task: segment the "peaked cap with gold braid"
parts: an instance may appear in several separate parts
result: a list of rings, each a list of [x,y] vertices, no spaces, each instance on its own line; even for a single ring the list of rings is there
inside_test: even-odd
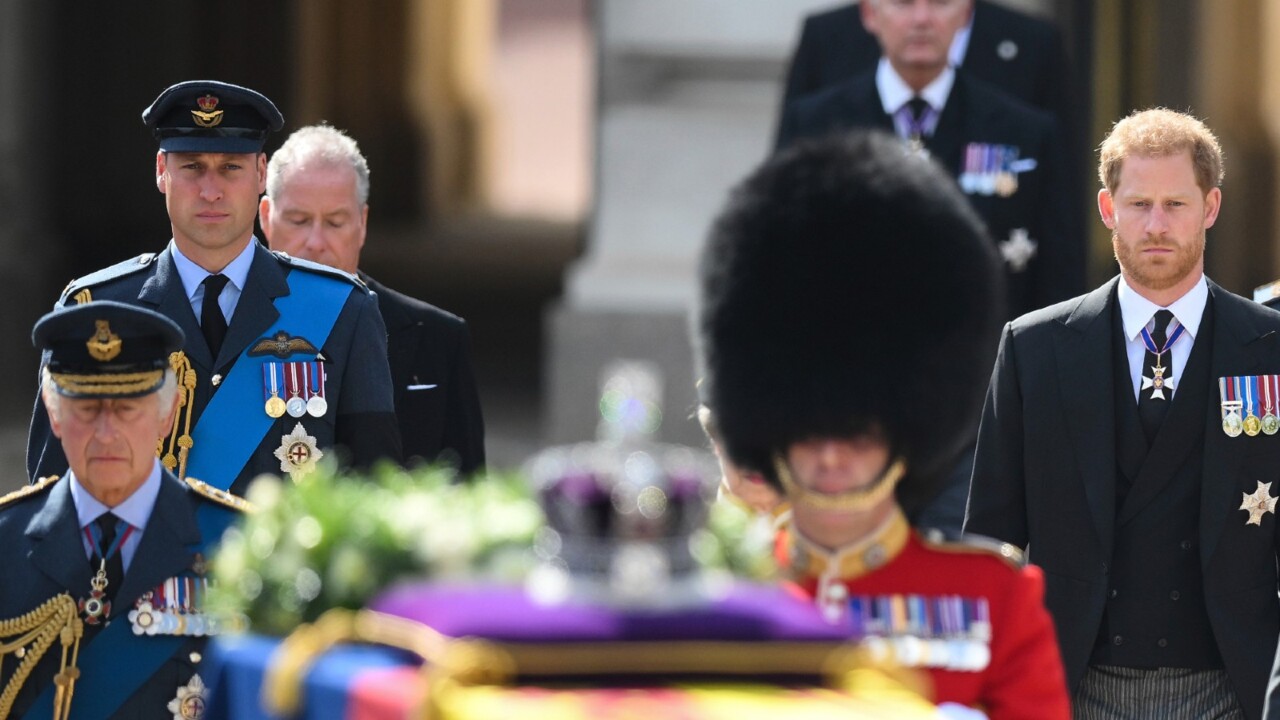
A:
[[[136,397],[155,391],[162,383],[171,353],[181,348],[184,340],[183,332],[173,321],[151,310],[113,301],[92,301],[60,308],[42,317],[32,330],[35,347],[48,350],[47,366],[58,393],[69,397],[86,398],[113,398]]]

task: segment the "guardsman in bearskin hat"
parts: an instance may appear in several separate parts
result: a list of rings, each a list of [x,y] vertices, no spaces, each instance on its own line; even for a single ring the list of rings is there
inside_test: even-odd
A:
[[[182,329],[159,313],[121,303],[95,301],[51,312],[35,324],[34,343],[47,352],[42,394],[52,430],[71,466],[64,477],[50,476],[0,499],[0,553],[4,558],[0,597],[0,717],[65,718],[72,706],[80,718],[200,718],[204,703],[204,684],[197,671],[207,636],[218,633],[222,623],[204,613],[205,561],[224,528],[249,506],[242,500],[189,477],[181,482],[154,455],[157,441],[167,435],[178,407],[176,378],[168,358],[183,345]]]
[[[992,718],[1068,718],[1069,704],[1052,622],[1042,604],[1042,576],[1011,547],[981,542],[952,542],[913,531],[904,515],[929,500],[974,429],[995,346],[1003,290],[999,262],[975,214],[940,169],[884,134],[860,134],[801,145],[769,160],[738,187],[714,226],[702,260],[700,329],[706,403],[721,457],[740,476],[760,476],[792,505],[778,541],[779,556],[796,589],[817,601],[831,622],[843,624],[879,657],[930,671],[937,701],[981,707]]]

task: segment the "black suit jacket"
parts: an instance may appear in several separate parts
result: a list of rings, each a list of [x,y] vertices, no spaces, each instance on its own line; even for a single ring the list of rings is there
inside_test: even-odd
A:
[[[463,319],[429,304],[390,289],[361,272],[361,277],[378,298],[378,304],[388,334],[387,343],[396,412],[405,460],[411,462],[416,458],[432,461],[439,459],[455,463],[462,473],[469,474],[482,467],[485,460],[483,419],[470,356],[467,324]]]
[[[1087,665],[1103,617],[1116,525],[1160,493],[1164,472],[1136,479],[1123,508],[1116,508],[1117,450],[1116,391],[1114,306],[1117,279],[1088,294],[1020,318],[1005,326],[980,429],[965,529],[1027,548],[1030,560],[1044,569],[1047,605],[1055,620],[1070,685],[1076,687]],[[1195,341],[1212,343],[1206,416],[1182,420],[1205,423],[1199,518],[1199,557],[1209,620],[1229,676],[1248,718],[1260,718],[1280,626],[1276,563],[1280,539],[1275,514],[1266,514],[1260,526],[1244,524],[1249,515],[1240,509],[1242,494],[1253,494],[1258,484],[1280,480],[1280,436],[1229,437],[1223,432],[1216,380],[1221,377],[1280,373],[1280,314],[1227,292],[1211,282],[1212,333]],[[1156,442],[1166,466],[1175,468],[1190,449],[1161,446]],[[1178,396],[1192,389],[1180,387],[1164,423],[1177,422]]]
[[[230,487],[240,495],[252,479],[263,473],[281,474],[281,461],[273,455],[285,436],[300,422],[325,453],[337,444],[347,450],[354,464],[365,466],[380,458],[401,459],[400,440],[396,425],[386,353],[386,335],[374,296],[348,275],[326,267],[272,253],[254,240],[255,256],[218,357],[212,358],[168,248],[157,255],[145,255],[74,281],[63,294],[58,305],[73,302],[76,293],[87,289],[94,298],[127,302],[160,312],[176,322],[185,332],[184,351],[196,374],[192,428],[217,390],[212,377],[227,374],[240,359],[245,348],[260,339],[279,317],[274,300],[291,292],[286,279],[291,272],[325,273],[352,283],[352,290],[321,350],[325,358],[328,410],[321,418],[284,416],[276,419]],[[28,442],[27,459],[30,478],[63,474],[68,466],[59,441],[51,435],[44,405],[37,392]],[[263,399],[255,386],[248,412],[262,412]],[[245,358],[245,362],[281,360],[274,356]],[[291,361],[315,360],[315,354],[290,356]],[[193,458],[201,448],[191,448]]]
[[[973,194],[968,196],[996,242],[1006,242],[1016,229],[1026,229],[1038,246],[1036,255],[1022,271],[1009,271],[1009,318],[1076,295],[1084,290],[1084,243],[1071,202],[1058,127],[1050,116],[1018,101],[959,70],[933,136],[924,143],[931,156],[956,178],[964,170],[964,153],[969,142],[1015,146],[1020,150],[1019,158],[1036,160],[1036,169],[1018,174],[1018,190],[1009,197]],[[779,149],[804,138],[815,137],[855,128],[879,128],[893,133],[893,119],[885,113],[875,82],[875,70],[789,104],[779,131]]]
[[[1015,11],[986,0],[976,0],[971,35],[962,66],[969,73],[1030,104],[1054,114],[1065,125],[1075,126],[1071,119],[1080,115],[1079,95],[1073,92],[1074,78],[1069,69],[1060,34],[1054,24]],[[881,54],[877,39],[864,29],[857,4],[849,3],[837,8],[807,16],[788,72],[783,104],[849,79],[875,67]]]
[[[58,594],[65,593],[78,600],[89,596],[91,574],[68,481],[64,479],[28,497],[0,506],[0,552],[4,559],[4,578],[0,585],[0,619],[10,619],[30,611]],[[161,488],[141,540],[113,602],[110,617],[112,622],[129,623],[127,616],[141,596],[173,576],[190,575],[198,553],[211,558],[210,538],[202,538],[195,512],[206,501],[168,473],[162,471]],[[202,652],[207,638],[191,637],[123,704],[113,718],[173,718],[166,706],[199,668],[192,654]],[[21,717],[24,710],[51,681],[57,664],[58,646],[55,642],[19,694],[14,717]],[[97,631],[87,626],[81,649],[81,676],[86,679],[92,674],[127,672],[127,658],[100,666],[84,665],[84,649],[93,642]],[[94,709],[93,699],[77,691],[71,706],[81,712]],[[234,513],[219,506],[214,512]],[[11,659],[3,669],[13,671]]]

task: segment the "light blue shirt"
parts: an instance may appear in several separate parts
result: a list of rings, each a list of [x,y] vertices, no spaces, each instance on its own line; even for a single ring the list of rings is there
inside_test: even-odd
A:
[[[1169,350],[1173,365],[1174,388],[1170,390],[1166,387],[1169,397],[1177,392],[1177,384],[1188,361],[1191,351],[1208,298],[1206,277],[1202,276],[1192,289],[1166,308],[1162,308],[1141,296],[1121,277],[1117,291],[1117,300],[1119,304],[1134,397],[1138,399],[1142,381],[1146,348],[1140,335],[1144,327],[1151,331],[1154,326],[1154,314],[1159,310],[1167,308],[1174,316],[1166,331],[1167,337],[1171,337],[1179,324],[1187,328]]]
[[[257,244],[256,238],[251,238],[245,249],[220,272],[230,280],[219,295],[218,304],[229,325],[240,296],[244,289]],[[181,253],[175,242],[171,240],[169,247],[186,295],[197,319],[201,318],[205,288],[204,279],[212,274]]]
[[[94,556],[94,550],[83,528],[96,521],[103,513],[111,512],[134,528],[120,549],[123,565],[126,572],[138,547],[161,488],[161,472],[159,459],[154,459],[151,471],[144,483],[119,505],[109,508],[97,500],[80,484],[73,471],[68,470],[71,497],[76,508],[82,543],[88,560]]]

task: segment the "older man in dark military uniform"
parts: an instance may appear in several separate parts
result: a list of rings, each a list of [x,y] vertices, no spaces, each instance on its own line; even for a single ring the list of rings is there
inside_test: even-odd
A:
[[[198,718],[204,702],[203,683],[197,672],[206,637],[219,631],[221,624],[203,612],[204,560],[223,530],[247,504],[192,478],[181,481],[162,467],[153,450],[157,439],[166,436],[179,409],[176,375],[169,365],[169,355],[182,347],[183,333],[175,323],[156,312],[121,303],[97,301],[54,311],[36,323],[34,342],[47,352],[41,394],[51,428],[71,466],[65,477],[50,476],[0,499],[0,549],[5,570],[0,595],[0,649],[20,637],[12,657],[0,653],[0,717],[63,718],[69,704],[81,718]]]
[[[703,258],[700,328],[705,369],[703,388],[721,459],[734,476],[759,475],[792,505],[779,538],[779,553],[797,592],[816,601],[830,620],[899,664],[928,670],[937,702],[980,707],[992,720],[1069,718],[1069,702],[1052,622],[1042,602],[1043,578],[1037,568],[1020,566],[1017,551],[988,542],[949,542],[909,527],[906,514],[928,501],[973,430],[998,324],[1001,283],[997,257],[973,211],[943,172],[886,134],[860,134],[804,145],[775,157],[741,184],[715,226]]]
[[[365,465],[384,457],[399,460],[400,451],[386,351],[386,332],[373,296],[361,282],[347,273],[266,250],[253,235],[253,222],[266,177],[266,158],[262,148],[269,131],[281,129],[284,119],[269,99],[250,89],[213,81],[189,81],[167,88],[142,115],[158,140],[156,184],[165,197],[174,237],[160,254],[146,254],[71,282],[58,302],[59,307],[94,299],[119,300],[159,311],[183,327],[188,341],[171,362],[179,377],[180,411],[159,449],[163,464],[181,478],[190,475],[239,493],[260,473],[284,474],[298,480],[313,468],[316,461],[339,446],[355,464]],[[52,437],[41,405],[37,403],[28,445],[28,470],[33,478],[65,470],[66,460]]]

